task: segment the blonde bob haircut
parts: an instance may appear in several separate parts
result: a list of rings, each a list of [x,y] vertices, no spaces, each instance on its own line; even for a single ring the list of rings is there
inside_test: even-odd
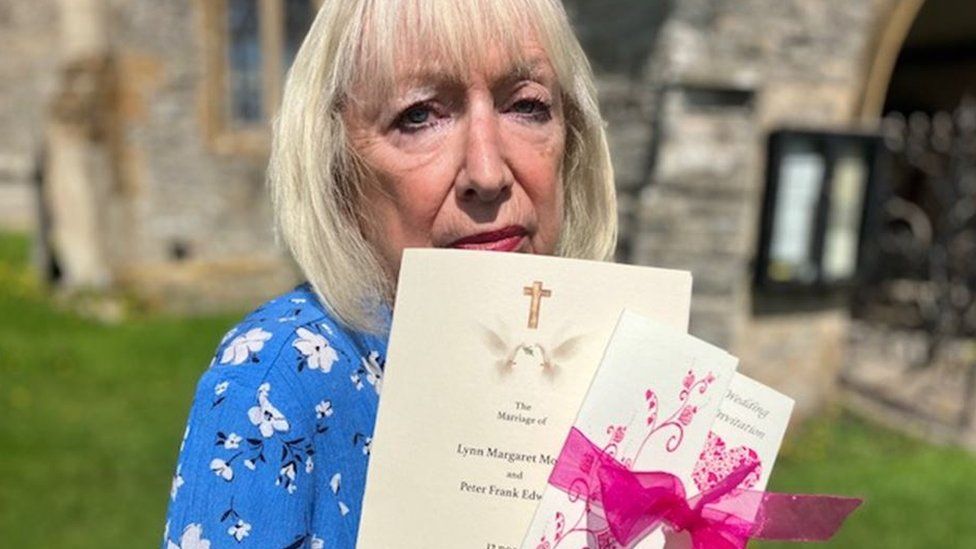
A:
[[[369,205],[362,199],[364,186],[372,184],[368,168],[349,146],[342,116],[344,105],[393,92],[398,67],[437,69],[463,82],[488,51],[501,51],[517,69],[525,66],[523,47],[527,38],[534,39],[546,52],[560,85],[567,135],[561,175],[564,190],[563,223],[556,253],[568,257],[603,260],[610,258],[616,242],[616,209],[612,167],[590,67],[559,0],[325,0],[290,69],[274,131],[268,181],[279,236],[330,313],[350,328],[371,333],[383,332],[395,292],[394,274],[385,270],[367,237],[370,220]]]

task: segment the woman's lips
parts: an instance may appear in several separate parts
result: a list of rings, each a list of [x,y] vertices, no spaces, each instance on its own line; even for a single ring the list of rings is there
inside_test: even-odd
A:
[[[525,239],[527,232],[525,228],[521,226],[510,226],[498,230],[475,234],[456,240],[447,246],[461,249],[478,250],[503,251],[515,251],[520,247]]]

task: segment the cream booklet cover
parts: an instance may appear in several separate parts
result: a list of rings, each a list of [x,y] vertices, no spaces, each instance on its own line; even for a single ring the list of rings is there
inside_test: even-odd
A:
[[[692,276],[685,272],[541,256],[453,250],[407,249],[402,262],[383,388],[373,442],[357,548],[364,549],[462,548],[495,549],[519,547],[543,492],[554,461],[571,426],[621,311],[626,308],[683,332],[687,328]]]

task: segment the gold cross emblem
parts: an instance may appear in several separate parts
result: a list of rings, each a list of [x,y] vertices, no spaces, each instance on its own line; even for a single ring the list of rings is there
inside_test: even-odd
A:
[[[540,307],[542,298],[552,296],[551,290],[543,289],[543,283],[540,281],[534,281],[532,285],[523,288],[524,295],[532,297],[529,310],[528,325],[529,329],[538,329]]]

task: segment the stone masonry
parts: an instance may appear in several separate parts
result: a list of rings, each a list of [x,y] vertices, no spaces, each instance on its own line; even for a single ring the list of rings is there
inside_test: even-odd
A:
[[[729,349],[742,358],[742,370],[797,397],[800,416],[816,409],[830,392],[841,364],[847,317],[842,310],[757,317],[751,307],[752,267],[757,248],[766,136],[772,130],[787,128],[843,130],[854,127],[872,49],[872,37],[890,6],[887,0],[857,0],[846,2],[681,0],[661,3],[619,0],[601,3],[603,13],[628,12],[646,19],[623,28],[609,28],[584,8],[587,2],[567,2],[596,63],[618,177],[623,232],[620,259],[634,263],[692,270],[695,280],[691,333]],[[650,29],[654,41],[639,48],[626,46],[646,35],[642,29]],[[604,33],[597,38],[587,25],[598,26]],[[642,9],[652,3],[660,9]]]
[[[36,222],[38,205],[32,181],[38,162],[42,142],[47,100],[53,94],[57,78],[57,52],[52,46],[58,39],[57,4],[51,1],[27,2],[16,0],[0,0],[0,229],[30,230]]]

